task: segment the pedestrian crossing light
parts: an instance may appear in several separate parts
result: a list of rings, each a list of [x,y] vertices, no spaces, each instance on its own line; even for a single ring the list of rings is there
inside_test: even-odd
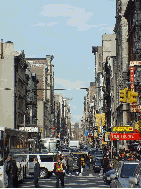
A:
[[[122,90],[120,90],[120,102],[122,102],[126,103],[126,93],[128,89],[129,88],[125,88]]]

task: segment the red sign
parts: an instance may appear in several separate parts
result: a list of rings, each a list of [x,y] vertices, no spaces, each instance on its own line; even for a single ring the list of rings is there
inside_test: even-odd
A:
[[[118,137],[120,141],[121,140],[140,140],[141,138],[141,134],[139,133],[125,133],[127,134],[119,133],[111,133],[111,140],[117,140]]]
[[[135,68],[133,67],[128,68],[130,69],[130,82],[133,82],[134,83],[134,72]],[[134,85],[135,84],[131,84],[131,89],[135,90],[134,89]]]

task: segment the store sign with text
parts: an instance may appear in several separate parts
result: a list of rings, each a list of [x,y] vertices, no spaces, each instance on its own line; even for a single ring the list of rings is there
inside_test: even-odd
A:
[[[120,140],[140,140],[141,138],[141,134],[139,133],[125,133],[127,134],[121,133],[111,133],[111,140],[115,140],[119,139]]]
[[[122,126],[118,127],[113,127],[113,131],[120,132],[126,132],[133,131],[133,127],[125,126]]]

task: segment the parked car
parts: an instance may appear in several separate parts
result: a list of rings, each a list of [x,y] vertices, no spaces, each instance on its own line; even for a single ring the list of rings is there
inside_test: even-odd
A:
[[[55,153],[50,153],[46,154],[15,154],[14,157],[18,156],[19,157],[23,157],[28,164],[28,166],[26,174],[27,176],[35,174],[34,173],[34,164],[33,162],[34,158],[38,158],[38,161],[40,165],[40,178],[45,178],[49,175],[48,174],[53,172],[54,167],[54,163],[57,163],[57,154]]]
[[[132,186],[134,186],[140,183],[139,181],[140,179],[140,173],[141,163],[138,161],[121,161],[121,165],[118,170],[115,171],[115,173],[110,175],[111,180],[112,180],[110,184],[110,187],[113,188],[128,188]],[[133,178],[130,178],[131,177]]]
[[[104,181],[109,184],[111,183],[111,180],[110,175],[113,174],[117,174],[115,173],[119,172],[119,170],[121,167],[121,161],[119,161],[116,167],[114,168],[116,169],[112,169],[108,171],[105,173],[104,172],[103,179]]]
[[[104,182],[107,182],[105,183],[110,184],[111,180],[110,175],[115,173],[115,169],[112,169],[110,170],[105,173],[104,172],[103,178]]]

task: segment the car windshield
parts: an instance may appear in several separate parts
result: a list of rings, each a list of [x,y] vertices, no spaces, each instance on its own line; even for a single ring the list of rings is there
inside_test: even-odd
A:
[[[124,178],[129,178],[129,177],[133,176],[133,175],[138,164],[124,164],[121,171],[121,177]]]

